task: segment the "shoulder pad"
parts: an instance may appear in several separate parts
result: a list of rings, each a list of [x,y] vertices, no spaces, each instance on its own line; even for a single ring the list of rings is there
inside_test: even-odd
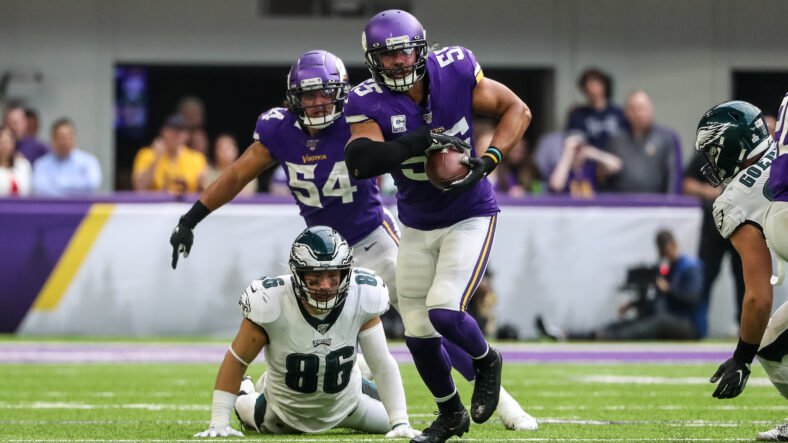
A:
[[[256,324],[261,325],[275,321],[279,316],[281,312],[281,298],[283,294],[286,294],[289,287],[289,279],[284,278],[290,276],[279,276],[270,278],[266,277],[252,281],[241,295],[239,303],[243,316]]]
[[[713,207],[713,218],[715,225],[720,233],[725,238],[729,238],[739,225],[745,222],[745,215],[741,208],[737,205],[724,192],[715,201]]]
[[[255,126],[255,130],[253,136],[254,140],[259,141],[267,136],[269,131],[275,131],[284,123],[289,120],[290,111],[285,108],[278,107],[270,109],[262,113],[258,118]]]
[[[354,266],[351,285],[355,285],[359,295],[359,309],[371,319],[381,315],[387,311],[389,307],[389,296],[388,289],[381,277],[376,275],[373,270]]]

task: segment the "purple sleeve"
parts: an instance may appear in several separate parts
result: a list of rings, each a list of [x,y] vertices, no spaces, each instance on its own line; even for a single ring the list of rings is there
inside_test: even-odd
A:
[[[352,89],[345,101],[343,111],[346,123],[350,125],[367,121],[372,120],[378,121],[375,115],[377,107],[375,99],[383,96],[382,87],[373,80],[369,78]]]
[[[285,117],[281,108],[273,108],[263,113],[258,117],[253,135],[254,140],[260,142],[270,150],[271,148],[273,135],[276,133],[276,130],[280,123],[284,121]]]
[[[774,200],[781,201],[788,201],[788,154],[780,155],[772,162],[769,183],[770,189],[774,196]]]
[[[451,69],[454,73],[448,78],[457,79],[468,87],[472,91],[478,83],[483,77],[483,72],[472,51],[462,47],[447,47],[435,53],[437,62],[442,69]]]
[[[788,95],[787,93],[782,102],[778,111],[778,115],[776,125],[775,140],[778,144],[778,146],[783,147],[788,143],[786,139],[788,135],[788,131],[786,131],[786,113],[788,106]]]

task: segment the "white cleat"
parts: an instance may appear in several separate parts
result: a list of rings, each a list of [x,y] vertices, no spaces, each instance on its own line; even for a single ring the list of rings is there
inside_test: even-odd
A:
[[[763,432],[758,433],[756,437],[756,441],[788,441],[788,422],[786,422],[777,426],[773,429]]]
[[[247,395],[255,392],[255,385],[250,376],[244,376],[240,385],[239,395]]]
[[[502,386],[501,388],[497,412],[503,423],[506,429],[517,431],[534,431],[538,430],[538,423],[536,419],[523,410],[519,404]]]

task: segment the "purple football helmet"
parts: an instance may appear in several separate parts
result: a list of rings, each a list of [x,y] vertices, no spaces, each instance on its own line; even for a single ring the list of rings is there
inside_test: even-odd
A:
[[[338,57],[324,50],[314,50],[305,53],[293,64],[287,78],[287,90],[286,95],[290,110],[295,113],[305,126],[317,129],[323,129],[342,116],[344,101],[350,89],[348,77],[344,64]],[[304,102],[305,95],[314,100],[319,95],[330,100],[324,103],[306,106]],[[313,109],[312,113],[320,115],[311,117],[307,114],[307,108],[321,108]]]
[[[364,50],[366,62],[375,81],[394,91],[406,91],[422,78],[426,70],[427,49],[426,32],[419,21],[412,15],[407,12],[399,10],[386,10],[375,15],[367,24],[362,35],[362,46]],[[389,68],[385,68],[380,55],[389,54],[396,54],[400,52],[406,55],[415,54],[415,63],[407,65],[397,65]]]

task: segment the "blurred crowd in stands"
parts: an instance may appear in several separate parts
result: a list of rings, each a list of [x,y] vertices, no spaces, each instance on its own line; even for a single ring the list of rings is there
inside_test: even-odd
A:
[[[675,131],[654,121],[654,106],[646,90],[634,91],[627,96],[622,109],[611,101],[612,83],[610,76],[598,69],[589,68],[578,78],[578,86],[586,101],[569,110],[563,130],[541,135],[534,147],[523,140],[514,148],[490,177],[499,192],[512,197],[545,194],[567,194],[577,198],[591,198],[599,192],[621,193],[688,194],[696,196],[708,203],[718,190],[705,188],[697,176],[697,165],[682,156],[682,147]],[[63,196],[93,193],[102,185],[102,172],[95,156],[78,148],[78,132],[73,122],[65,118],[56,120],[46,136],[39,135],[39,118],[35,110],[18,106],[5,108],[0,135],[0,196],[19,195]],[[162,122],[157,135],[148,146],[140,147],[134,159],[129,188],[138,191],[179,194],[200,192],[241,154],[237,139],[231,134],[218,134],[212,139],[205,129],[206,112],[201,100],[193,95],[180,100],[173,113]],[[491,140],[496,122],[480,117],[474,123],[477,151],[483,152]],[[258,188],[276,194],[289,194],[284,172],[276,171]],[[380,182],[382,193],[390,195],[397,191],[388,177],[381,177]],[[259,191],[255,181],[241,195],[252,195]],[[768,115],[767,119],[773,128],[774,118]],[[684,174],[684,162],[689,164]]]

